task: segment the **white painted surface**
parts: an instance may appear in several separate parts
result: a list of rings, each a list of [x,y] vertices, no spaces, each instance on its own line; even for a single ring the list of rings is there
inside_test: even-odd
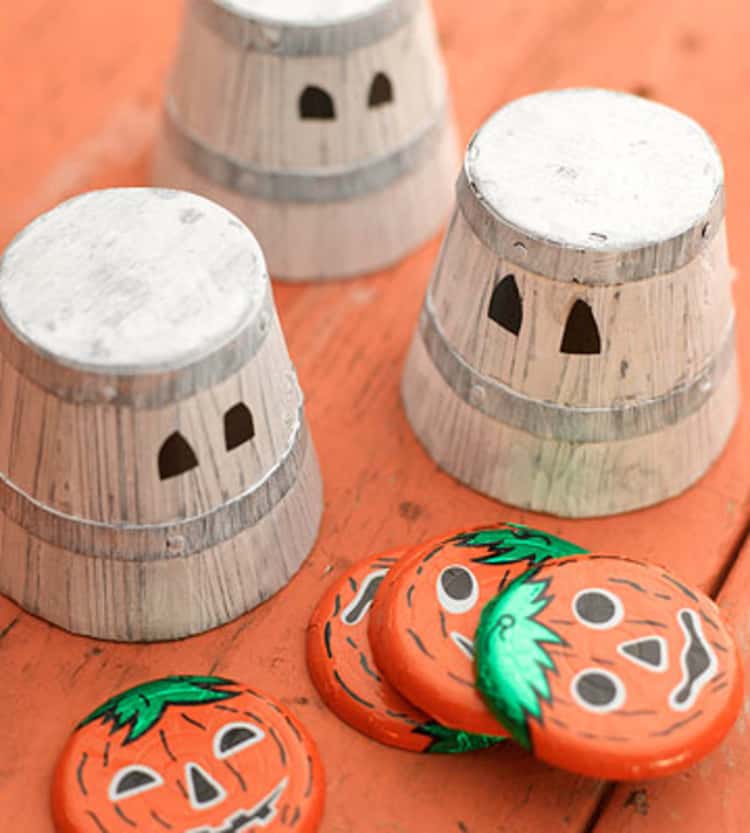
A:
[[[190,194],[144,188],[95,192],[71,200],[38,219],[12,243],[0,264],[0,311],[18,336],[38,351],[66,365],[111,373],[135,373],[177,368],[212,354],[241,330],[258,313],[268,282],[262,251],[252,234],[235,216],[207,199]]]
[[[721,158],[709,135],[693,120],[665,106],[630,95],[595,89],[574,89],[532,95],[513,102],[496,113],[479,131],[468,150],[466,174],[489,206],[506,223],[536,238],[563,246],[597,251],[632,250],[679,236],[705,218],[724,181]]]
[[[354,19],[386,7],[391,4],[391,0],[215,0],[219,5],[234,13],[244,17],[262,19],[288,25],[316,25],[325,26]]]

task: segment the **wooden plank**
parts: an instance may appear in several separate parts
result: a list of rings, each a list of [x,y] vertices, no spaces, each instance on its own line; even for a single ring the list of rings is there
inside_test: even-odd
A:
[[[328,508],[319,545],[298,578],[276,599],[231,626],[187,642],[163,646],[117,646],[69,636],[0,601],[0,819],[3,829],[52,833],[46,798],[53,762],[73,722],[112,691],[166,672],[216,672],[245,678],[288,701],[319,741],[331,784],[324,833],[379,831],[583,831],[601,793],[600,784],[552,772],[511,748],[459,761],[421,758],[381,748],[354,733],[323,709],[303,669],[303,629],[315,603],[335,572],[368,552],[425,538],[460,524],[474,524],[505,517],[538,523],[588,546],[659,561],[707,589],[717,584],[745,527],[750,491],[750,436],[744,419],[718,466],[689,494],[650,510],[598,521],[562,522],[506,510],[460,486],[430,463],[409,430],[398,399],[399,376],[437,250],[435,241],[393,271],[346,285],[275,288],[277,303],[308,400],[308,415],[322,461]],[[437,0],[436,7],[464,141],[490,112],[509,98],[543,87],[596,83],[627,89],[644,88],[696,117],[716,136],[728,162],[729,236],[735,262],[741,271],[750,264],[750,243],[742,228],[750,197],[750,164],[745,156],[750,114],[736,105],[750,70],[747,40],[750,13],[740,0],[726,0],[721,16],[700,0],[655,4],[645,0],[548,0],[475,3],[469,15],[456,0]],[[157,116],[156,109],[177,28],[178,0],[151,3],[30,0],[4,9],[0,26],[0,124],[0,245],[34,215],[65,196],[90,186],[143,182]],[[738,283],[740,354],[750,349],[750,289]]]
[[[750,783],[750,745],[748,741],[750,714],[750,664],[746,663],[745,674],[746,696],[744,709],[736,725],[722,746],[697,766],[682,775],[646,784],[621,785],[613,793],[594,833],[643,833],[679,829],[687,833],[702,831],[720,831],[724,833],[738,833],[747,830],[747,790]],[[743,548],[738,564],[731,574],[719,598],[719,603],[725,615],[732,624],[744,657],[750,650],[750,541]]]

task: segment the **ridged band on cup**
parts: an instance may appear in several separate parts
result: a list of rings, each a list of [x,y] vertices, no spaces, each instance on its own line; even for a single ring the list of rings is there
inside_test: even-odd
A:
[[[584,249],[564,246],[557,242],[534,237],[506,222],[483,198],[479,187],[470,180],[464,167],[456,184],[457,204],[466,222],[483,245],[502,259],[518,267],[555,280],[573,282],[588,285],[609,285],[627,283],[673,272],[689,263],[708,246],[721,227],[725,211],[725,194],[723,186],[719,188],[707,213],[700,221],[675,238],[648,244],[633,250]]]
[[[188,556],[222,544],[261,521],[294,487],[309,451],[314,454],[301,403],[296,423],[288,446],[274,467],[257,483],[238,496],[203,514],[168,523],[143,525],[104,523],[65,514],[35,499],[20,489],[4,474],[0,473],[0,512],[32,536],[60,549],[89,556],[116,560],[149,561]]]
[[[278,171],[254,166],[231,158],[210,148],[181,125],[174,112],[174,107],[168,102],[165,114],[165,135],[173,150],[189,167],[209,180],[228,189],[251,198],[275,202],[321,204],[352,200],[383,189],[394,182],[418,169],[438,148],[445,130],[449,129],[446,106],[442,107],[436,120],[418,133],[410,142],[383,156],[374,158],[360,164],[323,171]]]
[[[130,406],[140,409],[156,409],[185,399],[221,383],[233,375],[255,357],[265,342],[275,317],[275,312],[270,280],[267,280],[265,295],[253,320],[223,345],[209,355],[186,366],[145,373],[137,372],[128,367],[116,368],[113,373],[103,373],[87,366],[69,366],[27,344],[0,312],[0,353],[21,375],[61,400],[75,404]]]
[[[321,25],[310,23],[293,24],[266,17],[250,17],[234,11],[214,0],[190,0],[188,12],[216,31],[223,39],[244,49],[291,57],[321,56],[345,54],[383,40],[410,22],[424,4],[424,0],[389,0],[368,13]]]
[[[469,365],[449,343],[439,324],[429,296],[421,315],[419,332],[429,356],[445,382],[461,400],[489,418],[536,436],[570,443],[594,443],[627,440],[653,433],[680,422],[699,410],[710,398],[735,361],[735,328],[732,320],[716,356],[694,379],[662,396],[609,407],[595,408],[565,406],[524,396],[500,382],[480,373]]]

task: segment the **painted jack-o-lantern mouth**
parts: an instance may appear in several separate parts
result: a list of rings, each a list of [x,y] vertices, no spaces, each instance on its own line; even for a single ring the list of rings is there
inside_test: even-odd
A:
[[[288,779],[284,779],[271,793],[252,809],[239,810],[226,820],[220,828],[204,827],[188,831],[185,833],[244,833],[252,828],[265,827],[272,821],[277,814],[279,801],[288,784]]]
[[[67,745],[57,768],[53,793],[53,809],[59,833],[120,833],[170,831],[177,833],[241,833],[262,828],[268,831],[292,826],[303,833],[315,831],[323,811],[323,777],[315,747],[303,728],[278,704],[240,684],[214,677],[172,677],[147,683],[114,697],[83,721]]]

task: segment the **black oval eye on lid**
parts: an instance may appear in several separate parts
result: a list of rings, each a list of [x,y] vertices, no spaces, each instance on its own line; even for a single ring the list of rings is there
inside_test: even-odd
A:
[[[139,795],[164,784],[163,778],[151,768],[143,765],[133,765],[120,770],[111,781],[109,789],[109,797],[111,801],[115,802]]]
[[[587,669],[576,676],[571,685],[571,693],[578,704],[588,711],[596,713],[608,713],[621,708],[625,701],[625,689],[620,679],[613,673],[599,669]]]
[[[249,747],[258,743],[264,739],[265,733],[258,727],[250,723],[240,722],[227,725],[218,731],[214,738],[214,754],[217,759],[224,759],[232,756]]]
[[[438,577],[437,586],[437,593],[439,601],[443,608],[451,613],[458,614],[466,613],[474,607],[479,597],[479,588],[477,580],[467,568],[458,565],[445,568]]]
[[[622,621],[624,614],[623,606],[619,597],[609,591],[599,588],[589,588],[578,593],[573,600],[573,612],[579,622],[589,628],[601,630],[613,628]]]

